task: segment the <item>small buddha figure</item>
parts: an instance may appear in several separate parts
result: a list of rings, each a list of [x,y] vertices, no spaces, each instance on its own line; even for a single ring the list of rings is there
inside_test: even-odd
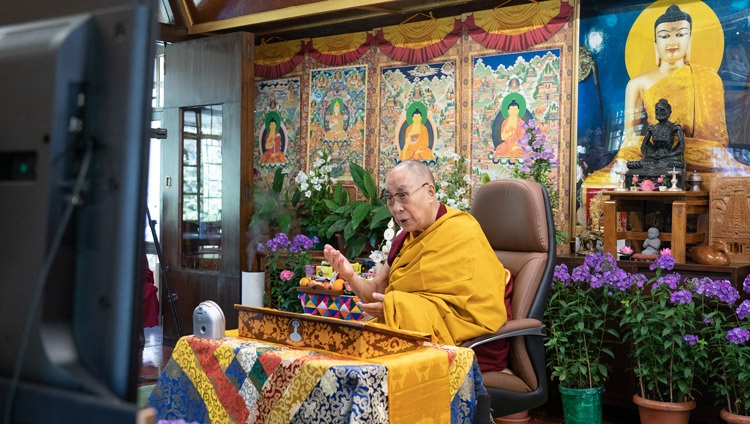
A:
[[[642,255],[658,255],[661,242],[658,236],[660,231],[655,227],[650,227],[647,232],[648,238],[644,241]]]

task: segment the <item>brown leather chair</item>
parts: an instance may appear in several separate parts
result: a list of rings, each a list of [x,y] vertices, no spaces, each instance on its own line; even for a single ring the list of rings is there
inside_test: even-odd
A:
[[[502,179],[486,183],[478,189],[472,203],[471,213],[478,220],[498,258],[513,275],[513,288],[511,292],[512,318],[495,333],[464,342],[462,346],[474,347],[493,340],[508,338],[510,345],[508,368],[502,372],[496,371],[482,372],[483,382],[490,396],[490,405],[493,418],[500,417],[534,409],[546,403],[548,396],[548,382],[546,373],[544,339],[546,329],[543,319],[554,271],[555,247],[553,216],[548,195],[543,186],[535,182],[518,179]]]

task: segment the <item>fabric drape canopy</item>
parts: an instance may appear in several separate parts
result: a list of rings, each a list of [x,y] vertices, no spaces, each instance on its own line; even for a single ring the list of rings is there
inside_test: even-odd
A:
[[[454,17],[436,19],[430,15],[418,14],[400,24],[371,31],[301,40],[284,41],[273,43],[262,40],[255,53],[255,76],[272,79],[285,75],[296,67],[307,54],[320,63],[330,66],[340,66],[355,62],[374,45],[390,59],[409,64],[424,63],[442,55],[453,46],[464,31],[484,47],[504,52],[522,51],[546,41],[564,26],[572,15],[574,9],[569,0],[551,0],[543,2],[534,2],[524,5],[497,8],[465,15],[463,19]],[[424,15],[430,19],[414,22],[407,22],[418,15]]]

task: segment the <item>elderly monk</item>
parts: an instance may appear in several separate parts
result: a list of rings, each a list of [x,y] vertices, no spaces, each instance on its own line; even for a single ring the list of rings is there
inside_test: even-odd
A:
[[[470,214],[445,206],[437,201],[433,176],[426,164],[416,161],[404,161],[393,168],[387,177],[385,199],[394,218],[403,230],[394,240],[387,262],[371,281],[356,275],[348,260],[339,251],[326,244],[324,254],[331,265],[349,284],[362,301],[359,305],[363,310],[393,328],[429,333],[437,343],[456,345],[468,339],[496,331],[507,319],[504,303],[505,284],[508,274],[489,244],[479,224]]]

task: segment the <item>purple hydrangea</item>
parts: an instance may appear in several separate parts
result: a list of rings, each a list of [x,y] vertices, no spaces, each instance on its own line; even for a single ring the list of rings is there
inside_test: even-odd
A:
[[[750,293],[750,273],[745,279],[743,283],[743,291],[747,293]]]
[[[556,281],[558,281],[566,286],[568,286],[571,280],[570,275],[568,271],[567,265],[563,264],[560,264],[555,267],[553,279],[553,286]]]
[[[699,336],[690,334],[688,335],[683,336],[683,341],[688,342],[691,346],[696,344],[699,340]]]
[[[627,272],[623,270],[618,268],[612,275],[613,277],[610,283],[610,287],[616,290],[621,291],[626,291],[630,289],[633,284],[633,280]]]
[[[740,320],[744,320],[746,317],[750,316],[750,300],[744,300],[739,306],[736,310],[736,314]]]
[[[747,329],[741,328],[735,328],[728,331],[725,337],[726,339],[735,344],[742,344],[747,342],[750,338],[750,333]]]
[[[637,273],[639,274],[633,274],[631,277],[631,286],[635,286],[639,288],[643,288],[644,284],[649,280],[641,273]]]
[[[675,273],[666,274],[658,278],[653,284],[652,289],[656,289],[658,287],[663,284],[668,286],[672,290],[676,290],[680,283],[681,278],[680,274],[675,272]]]
[[[728,280],[718,280],[714,281],[707,277],[702,278],[702,279],[695,281],[696,285],[696,293],[701,294],[709,298],[715,298],[729,305],[733,305],[740,297],[739,293]]]
[[[276,252],[278,250],[282,248],[290,248],[291,243],[286,233],[278,233],[275,237],[267,241],[265,245],[266,249],[272,252]]]
[[[671,270],[674,268],[675,262],[674,258],[668,254],[660,255],[650,266],[650,270],[654,271],[657,267],[663,270]]]
[[[677,304],[689,304],[692,300],[692,293],[688,290],[680,290],[672,293],[670,297],[670,302]]]

